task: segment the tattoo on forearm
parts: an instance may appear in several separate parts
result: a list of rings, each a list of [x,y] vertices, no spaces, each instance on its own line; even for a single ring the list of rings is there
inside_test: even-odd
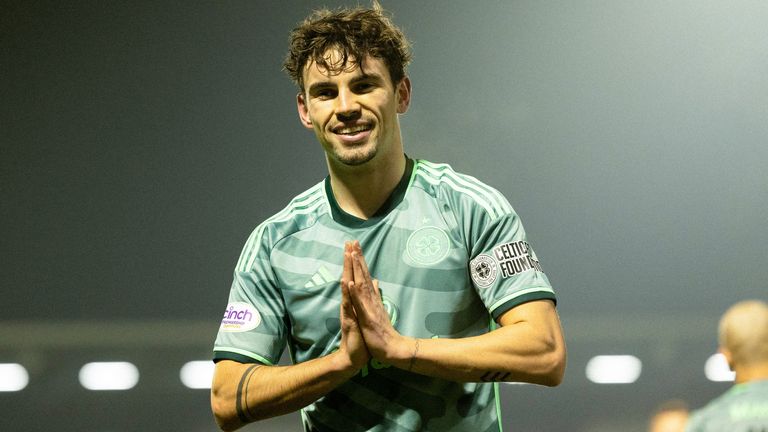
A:
[[[413,367],[418,353],[419,347],[419,339],[417,339],[416,338],[414,351],[410,360],[408,369],[409,373],[411,371]]]
[[[493,372],[489,371],[482,375],[480,379],[484,382],[498,382],[505,381],[509,377],[510,373],[500,372]]]
[[[243,374],[238,385],[236,396],[236,410],[238,417],[243,424],[253,422],[253,418],[250,412],[247,403],[248,384],[252,376],[255,369],[261,365],[255,364],[248,367]],[[245,394],[242,393],[244,389]]]

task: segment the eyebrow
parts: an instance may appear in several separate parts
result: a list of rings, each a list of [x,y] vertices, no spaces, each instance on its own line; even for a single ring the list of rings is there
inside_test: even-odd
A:
[[[368,81],[370,80],[378,82],[383,82],[384,80],[383,75],[376,73],[363,73],[361,75],[351,79],[349,84],[353,85],[363,81]],[[332,87],[337,87],[334,83],[330,81],[320,81],[312,84],[308,89],[308,94],[311,94],[319,89],[327,88]]]

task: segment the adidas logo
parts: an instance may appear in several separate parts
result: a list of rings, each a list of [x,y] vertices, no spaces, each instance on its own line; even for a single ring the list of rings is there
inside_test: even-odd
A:
[[[304,288],[312,288],[327,284],[327,283],[336,282],[337,278],[332,275],[324,266],[321,266],[304,286]]]

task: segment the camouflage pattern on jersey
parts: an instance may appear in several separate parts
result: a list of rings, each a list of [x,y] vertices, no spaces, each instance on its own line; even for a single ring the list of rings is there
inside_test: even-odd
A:
[[[229,301],[214,347],[214,358],[276,365],[286,345],[295,364],[337,351],[340,338],[340,280],[345,241],[359,240],[372,276],[379,280],[383,303],[395,328],[404,335],[421,338],[460,338],[486,333],[499,315],[522,302],[556,297],[527,239],[518,216],[501,193],[472,177],[455,172],[449,165],[409,160],[404,178],[379,212],[366,221],[344,213],[334,199],[328,178],[292,200],[286,208],[258,226],[248,239],[235,270]],[[372,359],[357,376],[301,411],[306,431],[500,431],[497,385],[490,383],[457,383],[407,372]]]

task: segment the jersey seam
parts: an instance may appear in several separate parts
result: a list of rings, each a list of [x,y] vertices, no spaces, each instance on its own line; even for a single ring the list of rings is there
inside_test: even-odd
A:
[[[421,168],[422,176],[427,176],[436,181],[441,185],[444,185],[459,194],[468,198],[483,209],[491,219],[495,220],[512,211],[511,206],[499,191],[471,176],[456,172],[449,164],[437,164],[426,161],[422,161]],[[490,210],[482,204],[483,199],[487,200]],[[453,181],[454,176],[456,180],[457,185],[451,185],[448,180]],[[463,187],[468,190],[459,190]]]
[[[251,358],[254,360],[258,361],[270,366],[274,366],[274,362],[270,361],[265,357],[253,352],[233,347],[215,347],[213,352],[227,353],[227,352],[244,356]]]
[[[411,181],[413,187],[418,188],[438,202],[446,204],[448,200],[442,197],[438,197],[436,192],[433,196],[422,185],[416,184],[415,180],[416,176],[417,170],[422,161],[418,160],[414,168],[413,177]],[[469,254],[469,248],[461,234],[461,228],[459,222],[459,216],[456,212],[454,206],[448,205],[448,208],[453,217],[456,222],[456,229],[459,233],[457,234],[458,240],[464,247],[467,254]],[[450,229],[452,224],[447,221],[443,211],[438,211],[439,215],[444,225],[449,228],[448,230],[453,237],[454,234],[454,229]]]
[[[448,188],[463,198],[468,199],[475,205],[483,210],[486,215],[493,220],[497,219],[497,217],[492,210],[483,205],[478,199],[474,198],[467,192],[454,187],[446,182],[446,181],[439,178],[432,177],[431,174],[423,170],[421,170],[416,174],[422,177],[425,181],[438,189],[442,187]],[[431,183],[430,180],[437,182],[437,184]],[[427,189],[422,187],[423,191]]]
[[[489,308],[489,312],[492,314],[497,308],[514,299],[523,296],[527,294],[538,292],[544,292],[554,294],[554,290],[552,288],[545,286],[537,286],[518,291],[514,293],[505,296],[493,303],[493,305]]]
[[[417,164],[414,168],[414,181],[418,174],[429,184],[434,187],[435,191],[434,195],[429,193],[424,186],[413,181],[413,186],[419,188],[429,195],[433,196],[435,200],[446,203],[448,203],[448,207],[453,217],[457,222],[457,228],[460,234],[460,239],[468,255],[472,254],[467,233],[463,233],[464,229],[459,223],[462,219],[457,212],[456,206],[450,204],[450,200],[445,197],[438,197],[442,188],[447,188],[454,192],[464,199],[469,199],[473,204],[473,206],[479,207],[484,213],[492,221],[496,219],[492,213],[468,193],[457,189],[448,184],[440,178],[434,176],[434,174],[427,171],[422,167],[427,167],[430,162],[418,159]],[[430,183],[427,176],[438,182],[436,184]],[[452,169],[448,164],[442,164],[447,169]],[[444,223],[448,224],[441,212],[440,213]]]
[[[278,223],[293,220],[291,216],[295,214],[299,202],[303,204],[308,202],[305,208],[312,208],[311,212],[315,212],[322,206],[324,200],[327,208],[327,197],[320,191],[311,191],[323,184],[321,182],[291,200],[289,204],[281,210],[270,217],[255,228],[249,237],[236,267],[238,271],[249,271],[252,265],[248,264],[255,260],[258,253],[263,236],[268,227]],[[288,233],[281,237],[271,245],[273,247],[278,242],[293,233]],[[313,226],[317,221],[317,217],[311,226],[306,228]],[[306,193],[306,198],[302,196]],[[302,197],[301,202],[298,197]],[[316,205],[316,209],[311,207]]]

